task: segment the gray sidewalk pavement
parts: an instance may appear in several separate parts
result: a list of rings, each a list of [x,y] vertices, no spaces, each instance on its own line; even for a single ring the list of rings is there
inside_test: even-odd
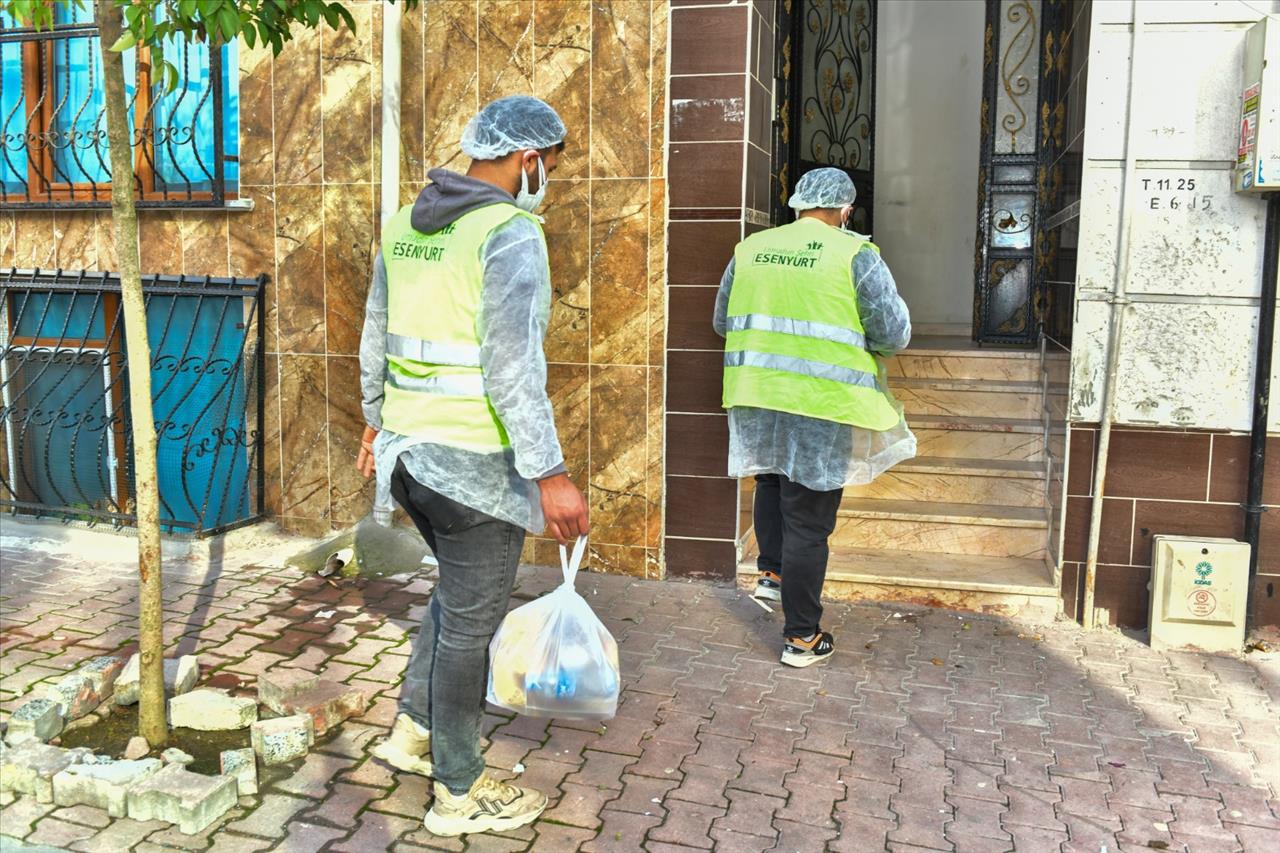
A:
[[[272,667],[299,667],[361,687],[372,695],[370,710],[324,741],[296,768],[196,837],[161,823],[119,820],[88,807],[56,808],[25,798],[0,800],[0,833],[29,845],[84,851],[412,851],[416,850],[539,851],[980,851],[1280,851],[1280,655],[1221,656],[1158,652],[1116,632],[1085,633],[1072,623],[1037,625],[1001,618],[886,605],[829,605],[824,626],[835,633],[838,651],[828,666],[793,671],[778,664],[780,619],[731,587],[582,574],[578,586],[621,644],[624,690],[618,717],[602,725],[489,715],[486,727],[490,768],[549,793],[553,805],[537,824],[512,834],[450,840],[431,837],[419,823],[429,800],[427,780],[394,771],[368,754],[394,718],[397,686],[432,585],[428,574],[344,581],[337,587],[279,566],[280,555],[246,549],[166,566],[167,636],[175,652],[200,654],[206,677],[216,672],[250,679]],[[136,615],[133,568],[82,552],[50,551],[7,538],[0,557],[0,716],[7,717],[34,684],[58,677],[88,657],[131,649]],[[559,570],[523,569],[513,606],[555,587]]]

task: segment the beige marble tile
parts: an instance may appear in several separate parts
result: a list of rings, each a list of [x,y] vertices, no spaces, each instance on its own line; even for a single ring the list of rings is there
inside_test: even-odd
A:
[[[274,515],[282,511],[282,474],[280,418],[281,410],[280,387],[280,357],[269,352],[264,358],[263,391],[263,445],[261,462],[264,476],[264,505],[267,512]]]
[[[252,200],[254,207],[252,211],[229,215],[228,225],[230,274],[237,277],[254,278],[260,275],[267,275],[267,281],[260,310],[265,320],[265,347],[268,352],[278,352],[278,329],[275,233],[275,195],[267,188],[242,188],[242,196]]]
[[[623,574],[639,578],[651,578],[647,549],[642,547],[618,545],[599,545],[591,544],[584,562],[591,571],[615,574]]]
[[[321,36],[318,30],[299,28],[280,55],[274,58],[273,81],[275,182],[279,185],[319,183],[323,173],[323,135],[321,113]]]
[[[650,173],[649,138],[650,76],[650,4],[625,0],[598,0],[592,4],[592,62],[591,177],[647,177]]]
[[[652,366],[648,371],[648,404],[646,428],[647,455],[646,488],[647,503],[646,536],[645,544],[652,549],[660,548],[662,542],[665,459],[664,424],[665,405],[664,392],[664,369]]]
[[[167,211],[141,211],[138,215],[141,271],[144,277],[151,274],[181,275],[183,268],[181,230],[181,214]]]
[[[368,514],[372,507],[374,490],[372,481],[367,481],[354,466],[365,424],[361,406],[359,359],[353,356],[329,356],[327,378],[329,494],[333,524],[340,527],[352,524]]]
[[[591,5],[586,2],[557,2],[553,0],[538,0],[535,4],[534,34],[535,38],[534,93],[552,106],[567,126],[566,148],[559,156],[556,178],[585,177],[589,175],[591,147],[590,136],[591,55]]]
[[[97,232],[98,223],[93,211],[54,211],[55,229],[57,233],[57,266],[65,270],[96,270],[101,268]]]
[[[1041,506],[1046,495],[1043,480],[988,476],[969,476],[926,473],[912,473],[899,468],[882,474],[873,484],[845,488],[846,494],[852,497],[989,504],[1005,506]]]
[[[516,94],[533,94],[533,0],[481,0],[479,7],[479,89],[481,104],[503,97]]]
[[[250,48],[242,42],[238,47],[240,120],[240,180],[242,185],[268,186],[274,183],[275,166],[274,145],[273,65],[271,48],[260,46]]]
[[[425,173],[428,166],[425,160],[426,88],[426,29],[427,3],[403,13],[401,71],[401,180],[419,185],[425,182]],[[374,91],[375,126],[378,130],[374,137],[375,153],[380,150],[380,92]],[[378,22],[382,20],[382,6],[377,6],[376,11]],[[375,41],[375,56],[380,57],[380,41]]]
[[[591,370],[590,500],[595,543],[644,546],[647,536],[648,503],[646,495],[648,472],[646,415],[647,407],[647,367],[593,366]]]
[[[548,367],[548,394],[554,408],[557,433],[569,474],[579,489],[586,490],[590,479],[589,461],[590,457],[590,382],[589,369],[586,365],[550,363]]]
[[[459,144],[463,128],[479,108],[479,73],[477,52],[478,28],[477,4],[472,0],[444,0],[431,3],[427,14],[425,82],[426,87],[424,160],[428,169],[442,167],[464,172],[469,161],[460,151]]]
[[[372,4],[353,4],[348,7],[357,25],[354,32],[345,27],[335,31],[326,27],[321,30],[321,84],[320,107],[323,130],[323,174],[325,183],[346,183],[369,182],[374,179],[372,142],[374,97],[373,88],[379,78],[374,69],[373,8]]]
[[[1024,358],[976,357],[967,357],[963,355],[914,355],[908,351],[890,360],[887,367],[890,377],[973,379],[988,379],[1012,381],[1037,381],[1040,373],[1038,361]]]
[[[329,185],[324,188],[324,216],[325,222],[324,263],[327,351],[331,354],[354,355],[358,353],[360,336],[363,323],[365,301],[372,272],[374,228],[375,186],[370,184]]]
[[[665,363],[666,331],[666,304],[667,300],[666,279],[666,233],[665,182],[661,179],[651,179],[650,186],[648,264],[648,299],[649,365],[659,366]]]
[[[650,345],[648,314],[649,303],[648,256],[650,186],[648,179],[593,181],[592,190],[591,229],[591,360],[593,364],[648,364]]]
[[[50,268],[56,268],[57,248],[53,213],[32,211],[15,214],[14,265],[20,268]]]
[[[1046,545],[1046,530],[1039,528],[1028,528],[853,517],[841,516],[831,539],[832,550],[854,547],[923,552],[1033,558],[1042,554]]]
[[[117,271],[120,267],[116,245],[116,229],[109,212],[98,210],[95,214],[96,222],[96,233],[98,260],[101,269],[112,271]]]
[[[282,512],[288,516],[321,520],[328,520],[330,513],[329,463],[328,448],[328,415],[326,393],[326,358],[318,355],[282,355],[280,383],[281,415],[280,424],[282,481]]]
[[[326,344],[326,317],[324,299],[324,246],[322,222],[323,189],[320,185],[278,186],[276,200],[276,228],[278,343],[281,353],[324,353]]]
[[[1043,441],[1039,434],[1000,432],[985,432],[920,428],[912,426],[917,439],[917,450],[919,456],[931,456],[1010,460],[1028,460],[1042,458]]]
[[[590,276],[591,251],[590,206],[590,184],[587,180],[555,181],[549,185],[544,213],[544,232],[546,236],[553,292],[551,317],[549,322],[545,350],[549,360],[558,362],[587,363],[590,357],[590,319],[591,299]]]
[[[183,214],[180,224],[180,233],[183,250],[183,270],[185,275],[225,277],[229,275],[229,214],[224,211],[188,211]]]
[[[661,177],[665,174],[665,146],[667,95],[667,45],[669,33],[669,3],[665,0],[652,0],[650,48],[651,59],[650,90],[650,176]]]
[[[890,381],[890,387],[894,395],[903,406],[908,416],[915,415],[948,415],[964,417],[1038,418],[1041,411],[1041,396],[1037,393],[1022,393],[974,390],[940,389],[921,387],[904,387],[901,382]]]
[[[10,267],[14,265],[15,251],[15,228],[14,215],[10,213],[0,213],[0,267]]]

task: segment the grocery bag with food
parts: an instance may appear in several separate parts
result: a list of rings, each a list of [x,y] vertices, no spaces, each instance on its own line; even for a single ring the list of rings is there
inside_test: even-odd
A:
[[[553,591],[508,613],[491,642],[487,700],[493,705],[530,716],[586,720],[613,718],[616,711],[619,692],[619,665],[616,641],[573,585],[587,543],[584,536],[577,541],[570,559],[565,546],[560,547],[564,583]]]

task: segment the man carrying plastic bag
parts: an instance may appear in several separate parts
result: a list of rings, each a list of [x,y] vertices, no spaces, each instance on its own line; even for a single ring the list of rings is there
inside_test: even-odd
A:
[[[586,537],[579,538],[570,560],[563,544],[560,548],[564,583],[558,589],[508,613],[490,645],[489,703],[529,716],[585,720],[612,718],[616,713],[619,691],[619,662],[616,642],[582,596],[578,594],[573,584],[586,546]]]

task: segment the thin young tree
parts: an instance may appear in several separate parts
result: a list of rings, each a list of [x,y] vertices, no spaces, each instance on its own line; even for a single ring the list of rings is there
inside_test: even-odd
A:
[[[355,30],[356,22],[342,0],[0,0],[0,8],[21,24],[41,30],[54,27],[56,5],[71,2],[82,9],[91,1],[100,39],[106,137],[112,181],[111,212],[121,285],[125,340],[134,367],[129,377],[135,505],[139,555],[139,636],[140,658],[139,732],[154,748],[166,743],[168,734],[163,666],[162,566],[155,428],[152,404],[150,355],[140,263],[137,212],[134,193],[134,140],[130,128],[123,55],[129,48],[149,51],[155,86],[172,91],[180,82],[177,69],[163,57],[164,46],[177,40],[206,43],[211,51],[242,37],[251,49],[260,43],[278,55],[297,31],[325,26]],[[419,0],[399,0],[407,8],[417,7]]]

